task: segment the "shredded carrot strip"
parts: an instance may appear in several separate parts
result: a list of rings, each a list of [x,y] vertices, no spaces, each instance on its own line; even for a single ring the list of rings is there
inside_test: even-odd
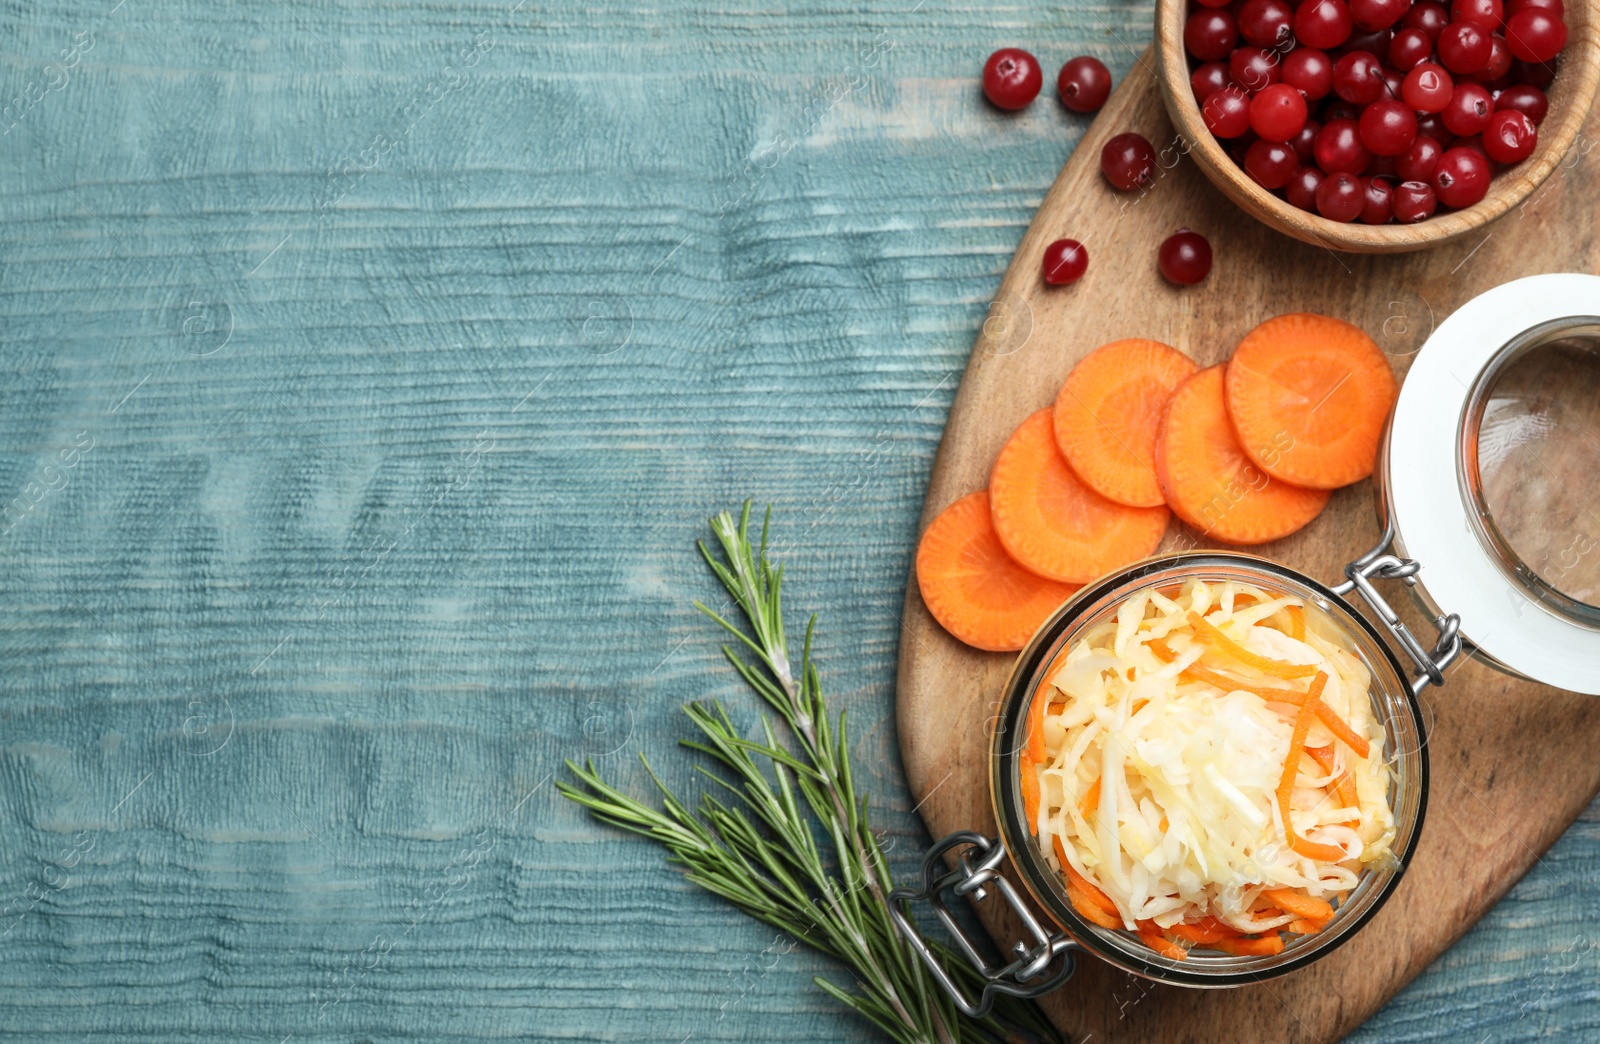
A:
[[[1334,778],[1330,786],[1343,808],[1359,808],[1359,799],[1354,782],[1347,770]],[[1335,754],[1329,747],[1307,747],[1306,751],[1322,766],[1325,772],[1331,774],[1335,766]]]
[[[1187,616],[1196,636],[1202,643],[1217,649],[1230,657],[1273,676],[1290,679],[1312,676],[1319,670],[1315,665],[1300,665],[1265,657],[1249,651],[1228,637],[1197,613],[1191,610]]]
[[[1257,685],[1236,679],[1195,662],[1181,672],[1180,679],[1210,684],[1226,692],[1238,690],[1251,692],[1266,700],[1299,706],[1305,702],[1305,693],[1279,687]],[[1152,639],[1145,643],[1157,657],[1168,663],[1176,659],[1176,655],[1163,639]]]
[[[1331,905],[1321,899],[1306,895],[1289,888],[1263,890],[1262,896],[1285,912],[1307,920],[1325,922],[1332,919],[1334,911]]]
[[[1035,694],[1032,704],[1029,709],[1028,724],[1026,740],[1028,759],[1040,764],[1047,764],[1047,754],[1044,736],[1044,716],[1049,702],[1043,692]]]
[[[1088,921],[1101,927],[1114,930],[1122,927],[1122,922],[1096,905],[1094,901],[1076,888],[1069,885],[1066,891],[1070,902],[1078,914]]]
[[[1364,758],[1368,756],[1370,749],[1368,740],[1354,731],[1325,703],[1319,698],[1307,700],[1307,705],[1331,732],[1346,743],[1358,756]]]
[[[1195,923],[1176,923],[1167,930],[1172,934],[1195,944],[1213,944],[1223,939],[1240,937],[1241,933],[1212,917],[1208,916]]]
[[[1119,912],[1113,900],[1095,884],[1076,871],[1067,858],[1061,838],[1057,835],[1053,839],[1055,852],[1071,888],[1075,888],[1107,914],[1118,916]]]
[[[1237,956],[1270,956],[1281,952],[1284,948],[1283,940],[1277,934],[1259,937],[1243,937],[1236,939],[1223,939],[1214,944],[1216,948]]]
[[[1164,662],[1171,663],[1177,656],[1167,644],[1164,639],[1152,638],[1144,644],[1160,659]]]
[[[1299,934],[1305,935],[1318,934],[1325,926],[1325,922],[1321,923],[1302,918],[1291,922],[1286,926],[1289,931]]]
[[[1138,921],[1138,936],[1145,945],[1162,956],[1181,961],[1187,958],[1187,951],[1162,935],[1159,927],[1152,921]]]
[[[1087,819],[1092,811],[1097,807],[1101,794],[1101,779],[1097,778],[1080,801],[1078,809],[1082,818]]]
[[[1297,606],[1290,606],[1285,609],[1291,622],[1290,637],[1304,642],[1306,634],[1304,608]]]
[[[1299,759],[1304,749],[1304,743],[1313,714],[1312,705],[1320,702],[1320,696],[1326,685],[1329,676],[1319,670],[1311,684],[1307,700],[1297,715],[1287,757],[1276,795],[1284,826],[1286,838],[1292,850],[1306,857],[1327,862],[1340,862],[1345,858],[1343,850],[1335,846],[1326,845],[1301,838],[1295,834],[1290,816],[1290,802]]]
[[[1030,830],[1034,829],[1038,821],[1040,798],[1040,785],[1037,772],[1037,764],[1025,753],[1021,760],[1020,781],[1025,810],[1025,814]]]

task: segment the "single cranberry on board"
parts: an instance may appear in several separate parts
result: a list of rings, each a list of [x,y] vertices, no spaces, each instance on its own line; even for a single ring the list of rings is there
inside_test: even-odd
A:
[[[1004,110],[1015,111],[1026,107],[1038,95],[1043,83],[1042,71],[1037,60],[1027,51],[1017,48],[1003,48],[990,55],[983,69],[982,84],[984,93],[991,103]]]
[[[1419,181],[1405,181],[1395,187],[1393,199],[1393,210],[1396,221],[1405,224],[1416,223],[1432,216],[1436,209],[1437,199],[1432,185]]]
[[[1439,202],[1450,207],[1460,209],[1479,202],[1487,192],[1491,176],[1489,160],[1478,151],[1457,145],[1448,150],[1441,156],[1433,178],[1433,187]]]
[[[1509,164],[1518,163],[1532,153],[1537,145],[1537,129],[1527,115],[1515,109],[1501,109],[1494,112],[1482,137],[1483,146],[1490,159],[1500,163]]]
[[[1088,254],[1086,248],[1076,240],[1064,238],[1054,241],[1045,249],[1042,263],[1043,277],[1046,284],[1054,286],[1068,285],[1077,281],[1085,274],[1088,266]]]
[[[1108,69],[1102,62],[1091,56],[1080,56],[1069,60],[1062,68],[1058,77],[1058,93],[1063,104],[1070,110],[1080,113],[1094,112],[1103,106],[1109,95],[1112,85],[1112,79]]]
[[[1153,179],[1156,165],[1156,153],[1150,142],[1142,135],[1135,132],[1127,132],[1111,137],[1103,147],[1101,154],[1101,170],[1112,186],[1122,191],[1129,191],[1147,184]]]
[[[1164,277],[1175,284],[1190,285],[1198,283],[1206,278],[1212,266],[1212,249],[1206,237],[1189,229],[1180,229],[1161,244],[1158,253],[1158,265]]]

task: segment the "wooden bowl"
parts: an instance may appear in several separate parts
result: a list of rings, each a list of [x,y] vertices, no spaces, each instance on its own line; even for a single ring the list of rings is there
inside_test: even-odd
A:
[[[1155,33],[1157,72],[1162,95],[1173,125],[1191,149],[1190,155],[1218,188],[1247,212],[1276,230],[1303,241],[1343,251],[1362,253],[1398,253],[1430,247],[1469,235],[1522,202],[1556,169],[1576,141],[1590,109],[1600,77],[1600,20],[1595,16],[1600,0],[1568,0],[1565,11],[1570,35],[1549,93],[1549,112],[1540,126],[1538,146],[1526,160],[1496,175],[1484,200],[1463,210],[1441,213],[1416,224],[1371,225],[1335,222],[1297,208],[1255,183],[1205,126],[1190,84],[1190,65],[1183,43],[1183,27],[1190,9],[1187,0],[1158,0]]]

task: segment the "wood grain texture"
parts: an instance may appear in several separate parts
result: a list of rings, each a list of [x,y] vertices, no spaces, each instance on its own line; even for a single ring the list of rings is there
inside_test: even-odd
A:
[[[1100,344],[1122,337],[1149,337],[1174,345],[1205,367],[1223,361],[1240,338],[1260,320],[1285,311],[1314,310],[1351,320],[1378,339],[1402,374],[1431,326],[1473,295],[1508,279],[1544,271],[1594,271],[1593,163],[1582,161],[1468,248],[1392,257],[1349,257],[1294,242],[1243,216],[1186,159],[1143,60],[1106,106],[1047,196],[997,293],[994,317],[977,339],[930,481],[923,524],[954,500],[984,486],[997,450],[1018,422],[1049,402],[1076,361]],[[1306,970],[1253,987],[1221,991],[1190,990],[1139,982],[1091,958],[1046,1004],[1060,1025],[1088,1039],[1133,1041],[1324,1040],[1345,1036],[1436,957],[1494,903],[1584,809],[1600,786],[1600,701],[1509,678],[1466,659],[1448,673],[1444,688],[1424,691],[1433,784],[1423,836],[1410,869],[1386,907],[1357,937]],[[922,606],[914,576],[908,586],[906,639],[901,646],[898,713],[908,780],[935,837],[963,828],[995,833],[987,785],[988,731],[1014,657],[970,650],[945,634]],[[1379,536],[1370,483],[1338,490],[1321,518],[1292,537],[1253,550],[1330,582]],[[1143,195],[1119,195],[1104,182],[1095,159],[1100,141],[1130,129],[1169,149],[1161,178]],[[1218,262],[1199,288],[1177,289],[1160,280],[1150,246],[1181,225],[1209,236]],[[1039,272],[1044,247],[1064,234],[1085,242],[1091,259],[1088,276],[1066,290],[1044,286]],[[1163,548],[1206,546],[1202,537],[1174,523]],[[1411,628],[1426,635],[1428,624],[1412,611]]]
[[[1256,184],[1207,131],[1189,81],[1189,64],[1182,40],[1188,0],[1159,0],[1154,57],[1168,114],[1176,128],[1193,144],[1192,159],[1220,190],[1247,212],[1271,226],[1306,243],[1359,253],[1406,252],[1474,238],[1486,224],[1518,207],[1554,173],[1586,125],[1600,79],[1600,28],[1596,0],[1576,0],[1563,8],[1570,39],[1560,58],[1560,75],[1549,89],[1550,110],[1539,128],[1538,146],[1526,160],[1496,176],[1483,200],[1462,211],[1443,211],[1417,225],[1373,225],[1335,222],[1297,208]]]
[[[636,752],[692,794],[680,702],[715,695],[753,726],[753,709],[688,600],[715,593],[692,547],[706,516],[750,496],[773,504],[793,612],[821,611],[819,658],[834,705],[850,712],[860,782],[903,878],[927,841],[897,762],[893,696],[903,586],[929,469],[968,353],[1006,263],[1085,124],[1044,100],[1016,118],[986,108],[974,78],[989,50],[1023,41],[1048,63],[1094,52],[1120,77],[1150,39],[1149,4],[803,3],[537,3],[497,2],[219,5],[180,0],[39,1],[0,9],[0,89],[13,98],[83,30],[95,44],[0,142],[0,499],[56,484],[0,542],[0,909],[0,1040],[26,1042],[601,1040],[652,1042],[873,1040],[810,980],[839,973],[685,884],[652,847],[594,823],[549,793],[563,758],[593,756],[620,786],[647,793]],[[1598,809],[1451,953],[1366,1027],[1366,1040],[1596,1035],[1600,956],[1587,937],[1600,912]],[[431,107],[426,90],[486,31],[489,50]],[[59,453],[85,430],[97,440],[60,487]],[[362,154],[381,133],[396,141],[364,174]]]

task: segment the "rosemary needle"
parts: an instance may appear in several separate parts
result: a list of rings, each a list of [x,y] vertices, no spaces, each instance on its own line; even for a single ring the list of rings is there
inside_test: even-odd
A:
[[[1003,996],[985,1019],[970,1019],[958,1011],[895,930],[885,898],[894,886],[877,837],[869,827],[867,801],[855,792],[843,712],[831,719],[811,651],[816,616],[808,621],[798,664],[790,658],[781,605],[782,570],[766,558],[770,507],[762,524],[759,548],[749,537],[750,501],[745,502],[737,524],[727,511],[709,520],[722,554],[698,544],[706,562],[734,600],[748,626],[743,628],[697,601],[693,604],[739,641],[722,649],[732,666],[786,726],[788,741],[781,741],[770,717],[761,715],[761,740],[744,739],[719,702],[696,702],[682,708],[702,738],[682,741],[721,771],[700,770],[713,785],[693,810],[673,794],[640,756],[662,799],[657,809],[606,785],[592,765],[566,763],[576,782],[558,782],[559,791],[603,821],[659,842],[690,880],[756,918],[848,966],[859,988],[852,991],[819,977],[815,984],[899,1042],[1061,1041],[1059,1034],[1033,1003]],[[950,949],[934,943],[944,963],[969,987],[977,975]]]

